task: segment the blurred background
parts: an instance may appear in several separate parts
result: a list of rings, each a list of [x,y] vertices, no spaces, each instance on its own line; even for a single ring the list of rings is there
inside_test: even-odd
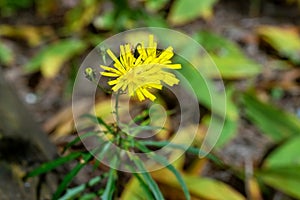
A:
[[[0,78],[3,82],[0,89],[0,121],[0,151],[0,158],[8,163],[7,170],[11,171],[11,164],[19,157],[9,158],[7,153],[23,144],[9,145],[16,141],[2,139],[9,135],[10,139],[34,130],[46,136],[33,135],[29,137],[43,137],[34,142],[43,150],[45,155],[41,158],[34,156],[36,150],[32,150],[22,162],[16,162],[21,166],[31,166],[53,157],[76,135],[72,116],[71,101],[73,86],[77,71],[85,56],[96,46],[107,38],[122,31],[140,27],[164,27],[180,31],[192,37],[206,49],[219,69],[226,87],[227,97],[227,113],[224,129],[213,154],[226,164],[225,168],[216,165],[208,159],[198,159],[197,156],[186,154],[181,169],[186,178],[194,199],[288,199],[300,199],[300,34],[300,0],[249,0],[241,1],[219,0],[91,0],[0,0]],[[154,174],[167,199],[183,199],[178,185]],[[118,195],[123,199],[133,199],[132,192],[138,183],[122,184]],[[71,188],[94,177],[92,169],[87,168],[70,184]],[[206,97],[199,97],[199,105],[207,115],[211,115]],[[200,136],[206,130],[208,122],[204,117],[200,124]],[[22,125],[33,123],[36,128],[20,126],[16,127],[16,116]],[[73,166],[71,164],[55,174],[63,173]],[[13,101],[15,92],[21,101]],[[22,169],[22,175],[28,169]],[[211,81],[216,81],[212,74]],[[29,122],[27,118],[35,119]]]

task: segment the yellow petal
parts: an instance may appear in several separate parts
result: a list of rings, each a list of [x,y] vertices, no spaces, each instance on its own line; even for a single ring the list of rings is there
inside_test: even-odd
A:
[[[141,88],[143,95],[148,98],[152,101],[154,101],[156,99],[155,95],[154,95],[147,90],[148,89]]]
[[[109,72],[100,72],[101,75],[109,77],[118,77],[121,75],[113,73]]]

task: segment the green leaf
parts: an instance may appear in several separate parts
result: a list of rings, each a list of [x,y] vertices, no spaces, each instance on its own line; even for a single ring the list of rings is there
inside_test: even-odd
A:
[[[79,5],[75,6],[70,10],[65,13],[65,18],[67,30],[65,31],[72,32],[78,32],[83,30],[86,26],[92,22],[96,15],[98,11],[99,7],[99,1],[95,0],[83,0],[79,2]]]
[[[171,143],[168,141],[156,141],[147,140],[143,141],[139,141],[140,144],[148,146],[157,147],[164,147],[168,145],[168,147],[176,149],[180,149],[189,153],[191,153],[197,155],[206,155],[206,157],[215,163],[219,165],[222,165],[222,163],[218,158],[211,154],[203,151],[201,149],[190,146],[187,147],[185,144],[175,144]],[[142,149],[145,151],[148,149]]]
[[[62,153],[66,153],[64,152],[71,147],[79,142],[81,142],[81,140],[91,136],[93,136],[97,134],[97,132],[87,132],[83,134],[82,134],[79,136],[75,138],[65,146],[64,147],[63,151],[62,152]]]
[[[33,170],[26,175],[27,179],[29,177],[33,177],[50,171],[61,165],[77,158],[83,154],[79,152],[73,152],[75,153],[70,153],[69,155],[62,157],[58,158],[54,160],[43,164],[37,168]]]
[[[277,167],[262,170],[262,171],[257,172],[257,176],[264,182],[268,185],[285,193],[295,198],[299,199],[300,197],[299,182],[300,184],[300,166],[292,166],[290,167]]]
[[[238,125],[238,121],[236,120],[226,119],[221,133],[215,146],[215,148],[221,148],[225,145],[232,139],[233,139],[237,132]],[[215,125],[214,123],[213,126]]]
[[[64,177],[62,181],[53,195],[53,200],[59,199],[59,198],[64,191],[73,179],[78,173],[87,163],[92,157],[92,155],[90,154],[86,154],[82,156],[84,157],[83,158],[84,162],[78,164],[66,175]]]
[[[148,10],[153,11],[157,11],[163,8],[169,1],[170,0],[148,0],[146,1],[145,2],[145,6]]]
[[[250,94],[245,94],[243,97],[243,103],[245,107],[245,111],[247,116],[262,132],[266,134],[272,139],[276,142],[279,142],[291,136],[300,134],[300,120],[295,116],[289,113],[283,111],[270,104],[265,103],[258,100],[257,98]]]
[[[201,17],[205,18],[206,19],[210,18],[212,15],[212,11],[214,4],[218,1],[216,0],[200,0],[202,1],[196,0],[176,0],[173,4],[171,8],[170,13],[168,17],[168,20],[174,25],[181,25],[196,19],[196,18]]]
[[[84,42],[80,40],[74,39],[66,39],[50,45],[41,50],[38,54],[25,65],[25,71],[30,72],[34,72],[40,70],[45,77],[54,77],[59,71],[62,66],[65,62],[84,50],[86,46]]]
[[[0,64],[2,63],[7,65],[8,64],[12,62],[13,60],[13,52],[5,45],[1,42],[1,39],[0,42]]]
[[[177,71],[186,78],[181,81],[182,86],[194,92],[199,102],[207,108],[211,110],[216,114],[222,117],[225,117],[224,114],[231,119],[237,119],[238,117],[237,109],[234,103],[230,100],[226,101],[226,97],[225,93],[219,92],[216,87],[211,80],[201,74],[191,65],[187,62],[182,60],[178,63],[182,63],[183,68]]]
[[[211,77],[218,77],[218,74],[214,74],[217,72],[212,70],[212,63],[216,65],[220,72],[222,77],[226,79],[237,79],[254,76],[260,73],[262,68],[260,65],[251,60],[246,57],[242,51],[236,44],[229,40],[213,33],[205,31],[202,31],[194,36],[195,40],[200,43],[203,47],[210,55],[205,54],[198,59],[202,59],[202,65],[200,66],[201,70]],[[211,62],[211,58],[212,59],[214,63]]]
[[[108,177],[108,181],[107,181],[105,189],[101,197],[103,199],[108,200],[112,200],[113,198],[113,196],[115,188],[115,182],[117,178],[117,173],[115,168],[110,168],[109,174]],[[117,162],[117,157],[114,157],[112,161],[112,164],[114,167]]]
[[[149,156],[150,157],[151,157],[157,162],[163,165],[164,166],[174,174],[177,180],[180,184],[184,193],[186,199],[189,200],[190,200],[190,195],[187,186],[182,178],[180,174],[173,165],[170,164],[168,160],[163,157],[158,155],[154,153],[150,153]],[[140,143],[136,142],[137,148],[138,148],[145,153],[149,152],[150,150],[145,146]]]
[[[124,189],[121,195],[121,198],[119,199],[126,200],[154,200],[154,198],[148,186],[141,177],[136,174],[134,174],[135,176],[134,178],[130,178],[132,179],[126,184]]]
[[[157,199],[163,200],[164,198],[157,184],[153,179],[149,173],[146,169],[142,161],[137,156],[130,154],[128,154],[132,161],[134,162],[138,169],[142,171],[141,173],[140,173],[143,178],[152,192],[156,200]]]
[[[292,137],[287,141],[274,150],[265,160],[264,163],[264,167],[269,168],[284,166],[300,166],[300,136],[296,136],[298,137]]]
[[[85,114],[80,117],[84,118],[88,118],[89,119],[96,124],[98,124],[98,123],[104,126],[107,130],[108,131],[113,134],[115,132],[111,129],[113,128],[105,122],[101,117],[94,116],[90,114]]]
[[[195,199],[204,199],[225,200],[245,200],[245,197],[228,185],[220,181],[208,178],[195,176],[193,175],[182,174],[182,175],[184,181],[187,185],[190,192]],[[153,173],[154,178],[160,183],[167,186],[168,190],[170,190],[170,187],[176,189],[178,189],[182,186],[176,181],[174,176],[170,176],[170,174],[164,169],[165,170],[158,171]]]
[[[92,193],[85,193],[87,194],[83,194],[79,199],[80,200],[94,200],[98,198],[98,196],[96,194]]]
[[[294,63],[296,64],[300,64],[300,39],[299,34],[295,29],[283,27],[267,26],[262,26],[257,29],[258,34],[261,38],[275,49],[280,55],[289,59]]]
[[[215,148],[221,148],[225,145],[232,139],[233,139],[237,132],[239,120],[238,118],[231,118],[227,117],[225,120],[225,123],[222,119],[220,120],[215,120],[215,123],[211,123],[211,125],[212,129],[217,130],[221,125],[221,133],[215,146]],[[231,85],[227,85],[226,92],[226,101],[228,102],[232,102],[234,91],[234,87]],[[208,126],[211,118],[207,117],[205,116],[203,119],[204,123]],[[238,108],[235,108],[235,113],[237,109]],[[208,118],[208,122],[206,122],[206,120]]]
[[[61,200],[66,200],[73,199],[77,196],[82,192],[83,192],[86,187],[86,184],[82,184],[78,186],[73,188],[68,189],[65,195],[64,195],[60,198],[58,199]]]

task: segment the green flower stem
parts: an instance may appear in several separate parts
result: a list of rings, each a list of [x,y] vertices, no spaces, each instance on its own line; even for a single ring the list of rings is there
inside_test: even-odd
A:
[[[115,109],[114,113],[116,117],[116,124],[118,128],[119,126],[119,101],[120,91],[118,91],[115,98]]]

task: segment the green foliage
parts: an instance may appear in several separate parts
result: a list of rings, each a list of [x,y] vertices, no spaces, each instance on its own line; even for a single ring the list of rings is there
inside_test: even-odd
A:
[[[212,68],[210,59],[212,59],[214,63],[218,68],[221,75],[224,79],[239,79],[243,78],[250,77],[257,75],[261,72],[261,66],[252,60],[246,57],[240,48],[236,44],[225,38],[210,32],[202,31],[195,35],[195,39],[202,45],[204,49],[208,52],[210,57],[204,56],[206,57],[201,57],[202,62],[201,69],[205,72],[210,76],[216,77],[217,75],[210,69]]]
[[[68,186],[73,179],[78,173],[86,164],[92,157],[92,155],[90,154],[83,154],[83,161],[77,164],[69,173],[65,175],[63,180],[62,181],[59,185],[54,194],[53,195],[52,199],[54,200],[59,199],[59,198]]]
[[[71,153],[66,156],[62,157],[59,158],[49,162],[43,164],[37,168],[33,170],[26,175],[27,178],[37,176],[41,174],[47,173],[48,172],[58,167],[59,166],[63,165],[63,164],[71,161],[81,156],[82,154],[79,152],[73,152],[75,153]]]
[[[64,63],[68,60],[84,50],[86,46],[83,42],[77,39],[66,39],[50,45],[46,47],[35,56],[30,62],[25,65],[25,70],[28,72],[34,72],[40,70],[45,77],[53,77],[57,74]]]
[[[212,11],[213,5],[218,1],[216,0],[200,0],[202,1],[194,0],[176,0],[172,6],[171,9],[170,14],[168,18],[171,23],[175,25],[181,25],[191,21],[199,17],[208,18],[212,17]]]
[[[272,139],[277,142],[279,142],[292,136],[296,135],[300,133],[300,126],[299,119],[295,116],[289,113],[283,111],[270,104],[265,103],[260,101],[253,95],[249,94],[245,94],[243,97],[243,101],[245,108],[246,114],[250,120],[266,134]]]
[[[264,167],[268,168],[290,166],[300,166],[300,147],[299,149],[300,141],[300,132],[298,132],[298,136],[292,137],[273,151],[265,160],[264,163]]]
[[[59,200],[64,200],[75,199],[75,198],[80,196],[84,191],[87,187],[89,187],[93,186],[98,183],[102,180],[102,177],[98,176],[95,177],[88,181],[88,183],[82,184],[73,188],[67,189],[66,193],[61,197],[60,196]],[[94,193],[92,197],[94,198],[96,197]],[[82,196],[81,198],[83,198]],[[87,198],[86,196],[85,198]]]
[[[300,167],[298,166],[289,166],[287,167],[274,167],[265,169],[257,173],[257,176],[264,182],[272,187],[277,189],[295,198],[299,199],[300,197],[299,185],[300,179]]]
[[[209,110],[199,123],[205,127],[210,126],[214,131],[221,127],[222,132],[216,146],[218,152],[235,137],[241,120],[248,120],[264,134],[268,136],[276,147],[273,151],[262,160],[263,166],[254,166],[255,178],[260,181],[262,188],[266,185],[282,192],[294,198],[300,199],[299,187],[300,179],[299,137],[300,129],[300,120],[294,115],[277,107],[272,103],[261,101],[258,96],[265,95],[264,86],[252,94],[244,90],[255,90],[257,86],[253,84],[257,77],[264,74],[264,66],[249,58],[243,51],[238,44],[216,33],[212,30],[197,31],[193,38],[202,45],[210,56],[190,53],[200,61],[201,65],[196,68],[186,61],[180,58],[175,59],[183,66],[179,73],[189,81],[181,84],[188,90],[193,90],[200,104]],[[188,26],[191,22],[201,18],[208,22],[213,16],[213,9],[218,0],[154,0],[138,1],[133,3],[127,0],[110,1],[83,0],[74,5],[69,5],[58,26],[49,23],[46,27],[36,27],[32,25],[1,25],[1,37],[23,41],[27,48],[34,47],[35,55],[24,66],[25,73],[41,72],[45,79],[57,77],[63,67],[68,68],[71,64],[78,66],[78,56],[85,54],[86,50],[92,48],[108,36],[120,31],[143,26],[160,27]],[[120,143],[123,149],[135,151],[148,152],[150,148],[161,148],[167,145],[174,151],[185,151],[189,154],[200,155],[206,155],[202,162],[209,160],[221,169],[228,170],[247,185],[249,183],[239,175],[244,173],[243,169],[234,169],[231,163],[227,165],[213,153],[207,153],[196,147],[188,147],[183,144],[173,144],[166,140],[149,140],[137,141],[132,137],[126,137],[130,133],[135,135],[143,131],[154,131],[163,128],[149,124],[149,112],[146,111],[134,118],[131,124],[119,124],[124,132],[120,132],[115,125],[108,122],[103,118],[89,115],[83,117],[89,119],[95,124],[99,124],[103,130],[86,132],[70,142],[63,150],[67,155],[43,164],[27,174],[26,178],[37,176],[47,173],[64,164],[77,161],[77,165],[65,176],[54,194],[53,199],[95,199],[100,197],[104,199],[116,199],[117,183],[121,178],[116,169],[110,168],[103,177],[95,177],[86,183],[67,189],[73,180],[85,165],[90,165],[94,161],[94,168],[98,167],[101,160],[107,155],[111,155],[109,151],[111,146],[116,143]],[[186,173],[182,166],[170,165],[164,158],[151,153],[149,155],[157,164],[167,166],[157,175],[146,171],[144,164],[138,157],[131,157],[135,167],[145,172],[137,173],[132,169],[133,177],[121,195],[121,199],[164,199],[165,192],[164,187],[182,190],[182,198],[213,199],[246,199],[242,195],[228,185],[220,181]],[[287,60],[275,60],[280,64],[285,65],[284,70],[288,70],[287,62],[290,68],[300,64],[300,41],[299,32],[296,28],[272,26],[261,26],[257,30],[253,38],[257,36],[263,41],[262,46],[270,47],[282,58]],[[19,11],[28,9],[32,10],[36,9],[36,15],[44,19],[55,18],[63,13],[55,13],[60,5],[55,1],[48,1],[22,0],[18,1],[0,0],[0,16],[8,17]],[[72,152],[72,147],[83,139],[92,137],[96,138],[100,135],[109,137],[95,152],[95,161],[92,154],[81,152]],[[0,42],[0,63],[10,67],[18,57],[5,43]],[[267,86],[274,101],[279,101],[284,97],[287,85],[272,82]],[[224,79],[226,91],[220,92],[217,84],[220,78]],[[96,192],[88,191],[94,184],[107,183]],[[118,157],[112,155],[110,162],[114,166],[118,165]],[[194,52],[193,48],[186,46],[183,51]],[[132,128],[133,122],[140,123],[140,127]],[[218,119],[213,122],[211,117],[216,115]],[[246,89],[238,84],[245,83]],[[211,70],[215,65],[218,70]]]
[[[8,16],[15,14],[18,10],[25,9],[30,7],[33,6],[34,0],[0,0],[0,11],[1,15]]]
[[[1,39],[0,42],[0,64],[2,63],[7,65],[11,63],[13,60],[13,54],[11,50],[12,49],[9,49],[6,45],[1,42]]]
[[[290,28],[281,27],[269,26],[263,26],[258,28],[258,33],[265,42],[266,42],[270,45],[283,57],[285,57],[289,59],[294,63],[296,64],[300,64],[300,37],[298,32],[297,31]]]

